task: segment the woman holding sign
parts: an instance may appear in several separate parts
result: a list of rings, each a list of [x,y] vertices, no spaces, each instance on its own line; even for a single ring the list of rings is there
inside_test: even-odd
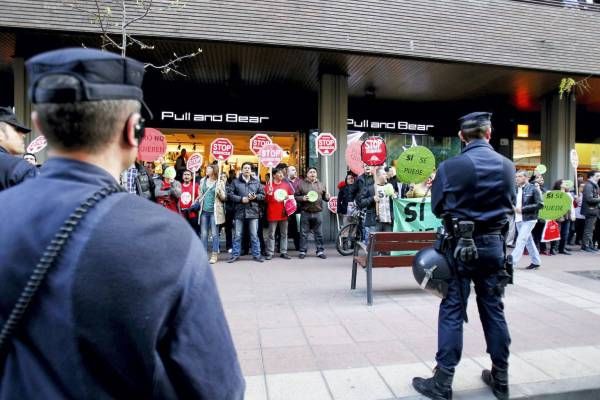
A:
[[[225,215],[223,203],[227,199],[224,186],[225,182],[217,180],[218,174],[217,168],[213,164],[206,166],[206,172],[205,176],[200,183],[200,193],[198,201],[200,212],[199,220],[200,230],[200,236],[208,253],[209,250],[208,243],[209,230],[212,237],[212,253],[209,262],[212,264],[216,263],[219,249],[219,232],[216,226],[225,223]]]
[[[268,236],[266,248],[266,259],[271,260],[275,252],[275,234],[278,226],[280,234],[280,257],[289,260],[291,257],[287,254],[288,234],[288,216],[285,210],[284,204],[285,200],[294,195],[293,187],[288,182],[283,180],[284,176],[283,170],[275,167],[272,171],[273,176],[273,180],[267,183],[264,188],[266,195],[266,215],[268,223]]]

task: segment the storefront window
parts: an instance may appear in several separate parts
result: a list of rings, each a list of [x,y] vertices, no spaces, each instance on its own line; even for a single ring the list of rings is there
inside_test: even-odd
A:
[[[513,160],[517,169],[533,169],[541,163],[541,141],[533,140],[514,140],[513,147]],[[600,169],[600,144],[586,143],[576,143],[575,148],[578,154],[579,160],[579,164],[578,171],[587,171],[593,169]]]

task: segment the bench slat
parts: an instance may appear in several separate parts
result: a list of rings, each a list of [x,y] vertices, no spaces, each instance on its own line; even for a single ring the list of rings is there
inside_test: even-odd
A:
[[[435,231],[428,231],[426,232],[377,232],[370,234],[376,237],[378,241],[397,241],[401,240],[408,241],[417,241],[422,240],[426,241],[435,239]]]
[[[422,249],[433,245],[432,241],[426,241],[421,242],[376,242],[374,245],[374,250],[377,252],[400,251],[417,251]]]
[[[415,255],[407,255],[405,256],[375,256],[371,259],[373,260],[372,265],[373,268],[383,268],[406,267],[412,267],[412,263]]]

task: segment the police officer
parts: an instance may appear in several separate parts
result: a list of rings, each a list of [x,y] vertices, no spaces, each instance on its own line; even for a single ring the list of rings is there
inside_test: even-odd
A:
[[[432,188],[432,209],[436,216],[452,221],[454,226],[445,226],[456,238],[447,252],[447,257],[455,266],[453,279],[448,282],[448,292],[440,305],[438,327],[438,350],[436,356],[437,365],[432,378],[413,378],[413,385],[418,392],[432,399],[451,399],[453,375],[461,357],[463,341],[463,317],[466,321],[466,307],[471,281],[475,286],[478,309],[492,363],[492,370],[483,370],[482,378],[498,399],[508,399],[508,364],[510,337],[503,310],[502,293],[509,279],[504,266],[505,252],[502,231],[507,221],[507,214],[512,212],[512,198],[514,194],[514,166],[512,162],[494,151],[489,142],[491,135],[491,113],[476,112],[461,117],[459,137],[466,145],[459,155],[440,164]]]
[[[143,198],[123,192],[118,183],[119,176],[135,159],[144,130],[141,116],[143,65],[137,61],[108,52],[91,49],[63,49],[40,54],[26,63],[30,85],[29,94],[34,107],[32,119],[37,129],[46,136],[52,156],[43,166],[39,177],[0,193],[0,258],[3,264],[0,273],[0,399],[47,398],[51,399],[174,398],[205,399],[242,399],[245,385],[205,250],[196,234],[181,217]],[[30,291],[22,291],[28,280],[40,286],[24,314],[14,307],[20,295],[28,298]]]
[[[31,130],[18,121],[11,109],[7,107],[0,107],[0,191],[4,190],[17,184],[28,178],[37,176],[38,172],[36,166],[15,155],[25,153],[24,136]]]

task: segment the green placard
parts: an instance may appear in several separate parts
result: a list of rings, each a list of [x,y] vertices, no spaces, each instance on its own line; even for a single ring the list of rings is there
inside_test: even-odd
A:
[[[414,146],[401,153],[396,162],[397,178],[404,183],[421,183],[427,180],[435,168],[435,156],[429,149],[423,146]]]
[[[316,202],[318,199],[318,193],[315,191],[310,191],[307,193],[308,199],[308,201],[312,202]]]
[[[544,164],[540,164],[535,168],[535,172],[539,174],[543,174],[546,173],[547,169],[547,168]]]
[[[386,195],[391,197],[392,196],[394,195],[395,191],[394,192],[394,187],[390,184],[389,183],[385,185],[384,186],[383,190]]]
[[[570,211],[572,202],[572,198],[568,193],[558,190],[553,190],[545,193],[544,198],[544,206],[541,210],[539,214],[539,218],[546,220],[554,220],[559,218],[563,216]]]

